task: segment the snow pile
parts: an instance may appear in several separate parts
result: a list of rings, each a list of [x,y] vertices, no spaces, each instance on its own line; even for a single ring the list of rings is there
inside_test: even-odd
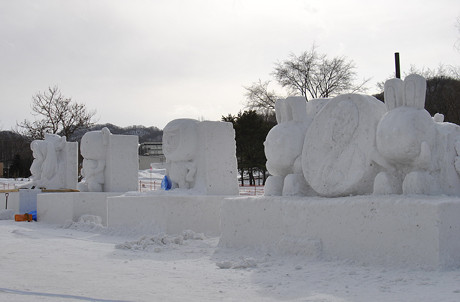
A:
[[[186,240],[205,240],[206,238],[203,233],[196,233],[190,230],[185,230],[179,235],[167,235],[163,233],[157,235],[151,236],[142,236],[136,241],[126,242],[115,246],[116,249],[135,250],[152,250],[155,252],[161,252],[161,247],[166,247],[172,245],[184,245]]]
[[[257,262],[254,258],[248,257],[250,258],[241,257],[241,259],[237,261],[230,261],[230,260],[218,262],[216,264],[219,268],[224,269],[239,269],[252,268],[257,267]]]
[[[83,215],[79,218],[78,223],[71,220],[67,220],[64,224],[62,228],[67,229],[72,229],[81,231],[96,232],[94,231],[99,232],[104,230],[105,228],[102,224],[102,217],[98,216],[87,214]]]
[[[8,210],[1,210],[0,213],[0,220],[13,220],[14,218],[14,210],[10,209],[6,209]]]

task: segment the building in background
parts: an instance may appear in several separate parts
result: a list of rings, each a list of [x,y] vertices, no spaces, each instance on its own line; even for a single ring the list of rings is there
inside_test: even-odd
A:
[[[151,163],[164,163],[166,159],[163,153],[162,146],[162,142],[145,142],[140,144],[139,149],[139,169],[142,170],[149,169]]]

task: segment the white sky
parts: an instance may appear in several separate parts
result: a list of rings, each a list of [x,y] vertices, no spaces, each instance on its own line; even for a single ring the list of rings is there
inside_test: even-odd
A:
[[[145,1],[135,0],[79,1],[67,0],[0,0],[0,94],[1,106],[0,125],[3,130],[8,130],[24,119],[32,120],[30,105],[32,95],[45,90],[50,86],[58,85],[64,95],[97,110],[98,123],[111,123],[121,126],[138,125],[164,127],[170,120],[183,117],[219,120],[222,115],[235,114],[244,108],[244,87],[260,80],[269,80],[275,61],[287,59],[290,53],[298,54],[316,44],[320,53],[327,53],[330,57],[345,55],[356,63],[359,78],[373,77],[368,94],[377,92],[375,84],[394,74],[394,52],[400,52],[402,71],[408,70],[410,66],[435,68],[441,63],[448,65],[460,65],[460,53],[453,48],[460,34],[454,23],[460,15],[460,1],[456,0],[389,0],[383,1],[355,0],[168,0]]]

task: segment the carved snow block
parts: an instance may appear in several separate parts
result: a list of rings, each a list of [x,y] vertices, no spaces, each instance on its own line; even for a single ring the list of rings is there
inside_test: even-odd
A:
[[[330,260],[349,260],[367,265],[380,265],[402,267],[420,267],[426,269],[458,269],[460,265],[460,197],[416,196],[387,195],[383,197],[369,196],[360,196],[333,198],[307,197],[229,197],[224,199],[221,210],[221,232],[219,247],[252,248],[271,253],[303,255],[317,259]]]
[[[87,214],[101,217],[101,221],[102,225],[107,226],[107,197],[117,196],[123,193],[118,192],[71,192],[69,193],[48,193],[38,194],[36,199],[37,221],[45,223],[63,225],[69,220],[74,222],[78,222],[81,216]]]
[[[236,150],[235,133],[232,124],[227,122],[203,121],[197,124],[198,134],[198,149],[196,161],[197,172],[195,188],[203,191],[205,195],[239,195],[237,172]]]
[[[145,234],[154,233],[178,234],[185,230],[189,230],[214,236],[220,235],[220,212],[223,199],[228,196],[184,195],[167,195],[145,196],[130,196],[122,195],[120,196],[109,196],[107,199],[107,227],[125,227]]]
[[[63,169],[64,185],[63,189],[76,189],[78,181],[78,142],[66,142],[64,149],[64,152],[62,152],[63,162],[65,168]]]
[[[104,191],[107,192],[117,192],[138,191],[138,175],[139,171],[138,150],[138,136],[130,135],[110,135],[109,140],[106,158],[105,180]]]

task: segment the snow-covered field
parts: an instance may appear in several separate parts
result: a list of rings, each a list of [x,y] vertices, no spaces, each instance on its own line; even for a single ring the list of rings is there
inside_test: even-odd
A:
[[[427,271],[417,268],[401,268],[364,265],[360,263],[339,261],[327,261],[286,254],[269,254],[253,249],[230,249],[218,247],[219,237],[212,237],[187,230],[178,235],[145,234],[126,228],[105,228],[92,217],[88,217],[85,222],[68,222],[63,225],[53,225],[37,222],[16,222],[12,220],[0,220],[0,301],[214,301],[313,301],[317,302],[356,301],[460,301],[460,269]],[[149,171],[143,178],[141,170],[140,180],[154,178]],[[163,174],[159,171],[155,177],[161,180]]]
[[[334,301],[460,301],[460,270],[448,271],[429,271],[368,266],[344,262],[324,262],[291,255],[271,255],[252,250],[221,249],[217,246],[219,238],[188,232],[174,236],[129,234],[129,230],[105,228],[90,220],[86,222],[69,223],[64,226],[53,226],[35,222],[18,222],[3,219],[0,223],[0,301],[315,301],[319,302]]]

